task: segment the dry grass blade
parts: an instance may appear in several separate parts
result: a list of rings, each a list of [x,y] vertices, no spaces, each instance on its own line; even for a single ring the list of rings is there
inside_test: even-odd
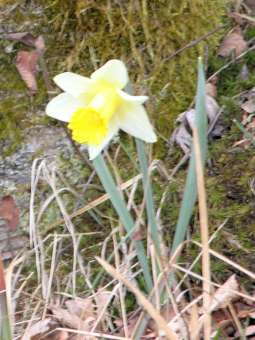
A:
[[[70,214],[70,217],[71,219],[80,215],[94,208],[108,200],[109,200],[110,197],[109,194],[104,194],[90,203],[89,203],[85,206],[77,210]],[[121,185],[119,188],[120,190],[124,190],[133,185],[142,178],[142,175],[140,174],[123,183]],[[46,231],[46,233],[47,233],[51,231],[57,226],[64,223],[64,219],[61,219],[50,225],[49,226]]]
[[[164,271],[160,273],[157,284],[159,292],[162,292],[166,285],[166,277],[170,274],[172,270],[172,266],[176,263],[178,257],[179,257],[185,243],[181,243],[176,249],[170,258],[170,259],[167,266],[165,266]],[[149,320],[149,317],[144,310],[140,315],[134,328],[132,335],[132,339],[140,339],[147,324]],[[149,300],[154,304],[156,303],[156,286],[154,285],[153,289],[150,294],[149,296]],[[176,316],[179,317],[179,315]]]
[[[106,339],[115,340],[132,340],[131,338],[127,338],[118,336],[111,335],[103,333],[95,332],[83,331],[79,331],[71,329],[65,328],[56,328],[55,331],[63,331],[74,334],[81,335],[85,335],[89,337],[93,337]]]
[[[53,248],[52,252],[51,261],[50,273],[48,281],[47,291],[46,296],[44,309],[43,316],[42,318],[44,319],[46,315],[47,310],[50,299],[52,282],[53,282],[55,268],[56,266],[56,257],[58,242],[58,238],[56,234],[54,234]]]
[[[209,246],[216,237],[220,231],[225,225],[228,220],[227,218],[218,228],[212,235],[209,240]],[[195,266],[200,259],[202,255],[202,252],[200,252],[192,263],[188,269],[189,269],[190,272]],[[189,275],[187,274],[186,273],[178,283],[176,287],[175,288],[174,292],[177,292],[180,288],[187,277]]]
[[[191,316],[189,324],[190,336],[191,340],[196,340],[200,337],[197,336],[197,327],[199,320],[197,304],[194,304],[191,309]]]
[[[69,215],[71,219],[80,215],[90,210],[107,201],[110,197],[108,193],[107,193],[89,203],[83,207],[79,209],[78,209]],[[140,180],[142,179],[142,174],[139,174],[121,184],[118,188],[121,191],[125,190],[130,187],[136,184]],[[153,161],[149,167],[149,173],[153,172],[157,168],[160,174],[162,173],[163,177],[164,177],[168,178],[168,174],[162,168],[162,166],[159,161],[155,160],[157,161]],[[61,224],[65,223],[64,219],[59,219],[54,223],[48,226],[44,234],[45,235],[50,232],[56,227]]]
[[[123,328],[125,337],[128,337],[129,332],[128,331],[128,324],[126,308],[125,303],[125,293],[123,289],[123,285],[121,284],[120,284],[119,289],[119,296],[120,302],[121,312],[123,323]],[[117,241],[116,234],[113,234],[113,241],[115,257],[115,264],[118,270],[119,270],[120,266],[120,256],[117,245]]]
[[[197,279],[202,281],[202,283],[205,279],[202,276],[191,271],[187,270],[184,268],[176,264],[171,265],[176,269],[184,273],[186,273],[192,277],[196,278]],[[255,298],[254,297],[247,294],[243,293],[239,291],[231,291],[234,293],[238,296],[239,296],[249,301],[255,302]],[[214,282],[210,281],[211,286],[213,286],[219,288],[222,286]]]
[[[255,280],[255,274],[249,270],[243,267],[235,262],[231,260],[225,256],[211,249],[209,249],[210,254],[221,260],[225,262],[234,268],[241,272],[242,272],[254,280]],[[202,247],[202,246],[199,242],[193,241],[193,243],[194,243],[200,247]]]
[[[21,340],[30,340],[31,338],[41,336],[39,335],[47,332],[50,331],[50,327],[53,322],[50,318],[46,318],[46,319],[38,321],[29,328],[22,337]]]
[[[96,257],[97,260],[106,271],[112,276],[117,279],[125,285],[136,297],[139,302],[153,319],[154,319],[157,325],[159,331],[164,331],[166,338],[169,339],[178,340],[177,334],[171,330],[167,323],[154,307],[144,296],[140,291],[139,289],[135,287],[121,274],[112,266],[105,261],[100,258]]]
[[[193,136],[195,157],[195,161],[197,180],[198,197],[199,205],[200,225],[202,244],[202,270],[204,279],[203,284],[203,301],[204,313],[206,313],[204,324],[204,336],[205,340],[209,340],[211,332],[211,318],[209,309],[211,304],[211,287],[210,282],[211,278],[210,267],[209,241],[208,232],[208,219],[205,187],[203,171],[201,152],[199,143],[199,139],[198,132],[196,127],[194,127],[193,132]]]

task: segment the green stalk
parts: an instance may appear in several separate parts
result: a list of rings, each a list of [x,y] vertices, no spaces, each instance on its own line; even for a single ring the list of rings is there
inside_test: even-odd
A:
[[[197,196],[196,174],[195,165],[195,157],[193,148],[192,146],[192,150],[184,192],[183,198],[180,210],[177,224],[172,247],[172,253],[176,250],[179,245],[184,241],[185,236],[193,211],[194,206],[196,202]],[[203,164],[205,163],[207,148],[207,118],[205,104],[205,77],[202,63],[201,58],[199,58],[198,65],[198,81],[196,99],[196,105],[195,107],[196,111],[195,124],[198,130],[199,140]]]
[[[136,139],[136,144],[140,167],[143,178],[142,177],[143,183],[144,195],[146,202],[146,209],[149,226],[152,240],[153,240],[157,252],[160,256],[160,243],[157,225],[155,210],[154,204],[153,193],[149,175],[148,170],[148,165],[144,144],[144,142],[137,138]]]
[[[197,197],[196,174],[194,152],[192,148],[192,153],[189,165],[188,173],[185,185],[184,195],[179,214],[179,216],[173,243],[172,250],[172,255],[176,249],[177,249],[178,245],[182,243],[184,239],[186,232],[193,210]],[[199,133],[199,138],[202,156],[203,158],[203,164],[205,161],[207,146],[207,117],[205,111],[205,79],[204,75],[203,66],[200,58],[199,57],[198,68],[198,80],[196,102],[196,111],[197,113],[195,123]],[[132,335],[135,340],[139,340],[142,336],[149,320],[148,316],[144,314],[139,324]],[[170,283],[175,281],[174,275],[170,274],[169,277]],[[159,294],[161,294],[163,290],[165,285],[164,284],[159,287]],[[154,301],[155,296],[153,296],[151,301]]]
[[[132,217],[130,213],[127,209],[122,197],[117,189],[111,174],[107,167],[107,166],[101,154],[93,160],[93,164],[102,183],[106,191],[109,195],[112,203],[127,233],[134,231],[135,224]],[[143,271],[145,281],[148,293],[151,290],[153,285],[150,271],[144,247],[141,241],[134,241],[138,259],[140,264]]]

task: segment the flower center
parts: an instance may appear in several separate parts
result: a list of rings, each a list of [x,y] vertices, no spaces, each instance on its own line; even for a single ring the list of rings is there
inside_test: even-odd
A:
[[[108,129],[106,122],[100,115],[97,111],[92,108],[81,108],[74,112],[68,126],[72,131],[72,136],[74,140],[82,144],[93,144],[98,145],[104,139],[107,134]]]
[[[72,131],[72,136],[74,140],[82,144],[86,144],[99,145],[106,137],[109,131],[109,122],[115,112],[118,105],[119,101],[118,95],[114,89],[107,89],[107,90],[97,93],[92,99],[87,106],[80,108],[74,112],[68,125],[68,126]]]

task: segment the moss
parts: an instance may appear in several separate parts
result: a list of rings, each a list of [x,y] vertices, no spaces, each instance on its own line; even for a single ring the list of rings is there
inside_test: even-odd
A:
[[[44,1],[39,0],[32,2],[18,2],[17,6],[10,11],[11,19],[7,16],[3,22],[12,31],[21,25],[35,35],[44,34],[47,48],[46,58],[51,76],[61,71],[70,70],[87,74],[110,58],[122,58],[129,67],[132,80],[135,84],[135,88],[139,93],[146,92],[152,97],[148,106],[159,132],[168,138],[176,115],[186,108],[194,96],[196,72],[196,60],[198,55],[203,53],[204,46],[208,45],[211,54],[218,42],[220,34],[215,34],[205,41],[183,52],[172,59],[168,59],[173,52],[205,34],[220,24],[226,5],[225,1],[221,0],[210,2],[204,0],[154,1],[127,1],[119,3],[103,0],[95,2],[81,0],[71,1],[50,0]],[[13,60],[20,45],[15,42],[13,52],[1,57],[1,72],[7,80],[2,90],[14,101],[8,112],[8,118],[11,122],[8,126],[8,131],[13,129],[20,120],[20,116],[25,117],[32,108],[24,85],[16,71]],[[46,105],[47,97],[44,86],[40,81],[39,91],[35,96],[33,103],[34,112]],[[162,146],[159,142],[157,148],[158,156],[162,156]],[[1,47],[6,47],[10,42],[1,40]],[[1,128],[0,139],[7,138]],[[16,141],[13,135],[11,139],[15,150]],[[16,130],[18,139],[22,137],[20,132]],[[22,106],[18,110],[14,108],[17,104]],[[7,125],[0,120],[0,126]],[[5,111],[3,104],[0,109]]]

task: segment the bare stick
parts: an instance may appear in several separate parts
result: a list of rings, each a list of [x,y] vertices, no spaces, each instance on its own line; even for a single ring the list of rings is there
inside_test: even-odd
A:
[[[216,28],[202,36],[197,39],[193,41],[192,41],[186,45],[181,48],[177,50],[165,59],[165,61],[171,60],[173,58],[177,55],[184,51],[185,50],[192,47],[196,45],[202,41],[206,39],[210,36],[214,34],[225,27],[227,27],[224,25],[223,25],[216,27]]]
[[[224,65],[213,74],[207,79],[207,82],[209,82],[216,76],[224,70],[233,64],[237,61],[238,61],[243,58],[246,54],[255,49],[255,45],[253,45],[233,60],[232,60],[226,64]]]

